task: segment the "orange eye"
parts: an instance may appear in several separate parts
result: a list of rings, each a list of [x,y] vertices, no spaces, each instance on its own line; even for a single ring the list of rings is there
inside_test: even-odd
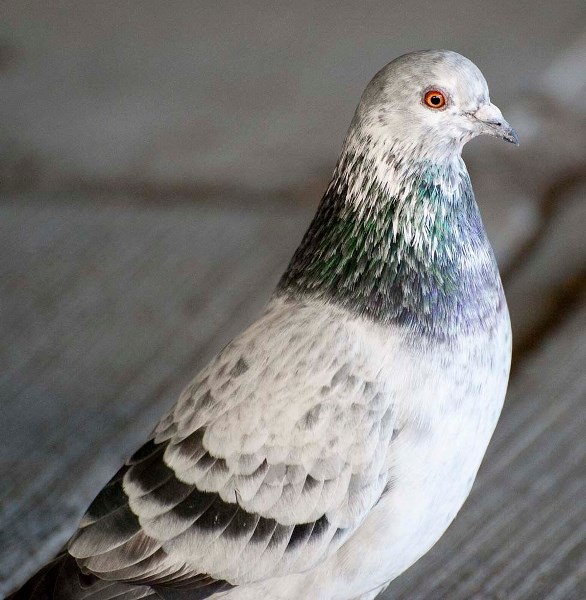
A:
[[[446,103],[446,99],[444,95],[441,91],[437,90],[431,90],[425,93],[424,100],[425,104],[429,107],[433,109],[440,109],[444,107]]]

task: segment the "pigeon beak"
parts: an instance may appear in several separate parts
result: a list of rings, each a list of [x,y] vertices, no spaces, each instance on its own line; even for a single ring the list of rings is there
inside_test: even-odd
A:
[[[472,115],[481,125],[481,133],[486,134],[503,139],[518,146],[519,142],[518,136],[516,132],[504,118],[499,108],[493,104],[489,103],[482,106]]]

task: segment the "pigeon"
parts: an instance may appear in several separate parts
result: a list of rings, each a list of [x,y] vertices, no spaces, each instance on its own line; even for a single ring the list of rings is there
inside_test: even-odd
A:
[[[506,392],[511,356],[510,321],[496,261],[484,229],[461,152],[465,143],[483,133],[518,144],[517,134],[490,100],[487,84],[479,69],[468,59],[452,51],[428,50],[402,55],[381,69],[366,87],[353,118],[332,177],[315,216],[260,318],[219,352],[182,393],[143,446],[136,451],[93,501],[65,549],[15,593],[12,599],[165,600],[371,600],[430,549],[444,533],[467,498],[499,416]]]

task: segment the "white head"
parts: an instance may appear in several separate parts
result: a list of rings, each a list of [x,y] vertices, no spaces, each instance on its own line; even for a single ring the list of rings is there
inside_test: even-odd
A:
[[[416,149],[425,154],[460,153],[463,145],[480,134],[488,134],[518,144],[517,134],[504,119],[500,110],[490,102],[487,83],[479,69],[468,59],[452,51],[436,50],[426,50],[403,55],[391,62],[378,72],[365,89],[353,121],[351,132],[362,138],[368,136],[372,141],[383,140],[405,147]]]

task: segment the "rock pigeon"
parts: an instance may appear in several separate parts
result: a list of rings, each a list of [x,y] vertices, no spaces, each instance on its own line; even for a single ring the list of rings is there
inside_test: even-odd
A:
[[[93,501],[66,549],[19,590],[13,598],[81,600],[202,600],[371,600],[431,548],[449,526],[468,495],[499,416],[506,391],[511,353],[510,322],[497,265],[480,217],[461,152],[466,142],[483,133],[518,144],[516,133],[490,101],[487,84],[477,66],[452,51],[420,51],[400,56],[376,74],[362,95],[329,185],[313,220],[260,318],[228,344],[189,384],[143,446],[125,464]]]

